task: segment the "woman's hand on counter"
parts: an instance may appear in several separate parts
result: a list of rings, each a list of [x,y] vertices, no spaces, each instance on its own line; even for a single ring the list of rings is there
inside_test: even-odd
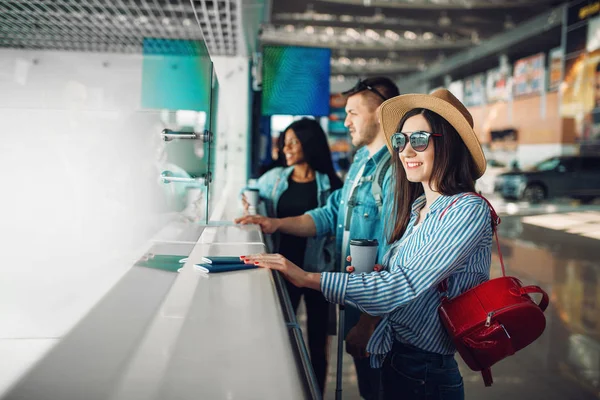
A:
[[[270,218],[259,215],[247,215],[242,217],[241,217],[234,220],[235,223],[244,225],[249,224],[256,224],[260,226],[263,233],[270,234],[275,233],[279,228],[282,220],[275,218]]]
[[[284,277],[297,287],[305,287],[320,291],[321,291],[320,284],[320,274],[307,272],[290,261],[280,254],[257,254],[239,257],[247,264],[253,264],[259,267],[276,270],[282,273]]]

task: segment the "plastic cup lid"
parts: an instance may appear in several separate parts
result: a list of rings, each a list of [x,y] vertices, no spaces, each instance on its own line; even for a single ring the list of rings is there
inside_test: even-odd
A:
[[[357,246],[370,246],[368,247],[374,246],[378,246],[378,240],[376,239],[351,239],[349,243],[350,245]]]

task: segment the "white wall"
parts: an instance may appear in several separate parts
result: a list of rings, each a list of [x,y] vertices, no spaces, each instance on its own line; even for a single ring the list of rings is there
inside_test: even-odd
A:
[[[60,52],[0,50],[0,184],[2,188],[0,199],[0,356],[0,394],[7,385],[74,325],[148,248],[148,240],[173,216],[168,207],[168,192],[174,189],[159,182],[158,175],[163,168],[164,144],[160,139],[160,131],[164,128],[159,111],[140,110],[142,56]]]

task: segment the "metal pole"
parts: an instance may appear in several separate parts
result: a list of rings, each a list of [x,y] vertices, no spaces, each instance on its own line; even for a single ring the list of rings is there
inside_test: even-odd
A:
[[[343,355],[343,349],[344,337],[343,337],[345,318],[345,308],[343,305],[339,305],[339,311],[338,334],[337,364],[336,379],[336,383],[335,400],[342,400],[342,377]]]

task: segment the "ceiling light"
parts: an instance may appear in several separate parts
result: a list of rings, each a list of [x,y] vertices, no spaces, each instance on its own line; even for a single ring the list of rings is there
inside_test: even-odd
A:
[[[351,63],[352,63],[350,59],[346,57],[340,57],[338,60],[340,64],[345,65],[351,65]]]
[[[390,30],[386,30],[385,33],[385,37],[390,40],[397,41],[400,39],[400,36],[396,33]]]
[[[170,22],[168,18],[163,18],[162,20],[162,24],[165,25],[169,25]]]
[[[432,40],[434,38],[434,34],[431,32],[427,32],[423,33],[423,39],[426,40]]]
[[[340,17],[340,21],[345,22],[354,22],[354,17],[351,15],[341,15]]]
[[[191,24],[191,21],[190,20],[186,18],[187,19],[183,19],[182,24],[187,27],[188,26],[192,25]]]
[[[356,58],[355,60],[354,58],[354,63],[360,66],[365,66],[367,63],[365,59],[363,58]]]
[[[504,23],[504,28],[505,30],[509,30],[515,28],[515,24],[510,16],[511,15],[506,15],[506,17]]]
[[[417,37],[416,33],[415,33],[411,31],[405,31],[404,34],[404,38],[408,40],[415,40]]]
[[[313,34],[315,30],[314,27],[309,25],[304,28],[304,31],[308,34]]]
[[[380,34],[375,31],[371,29],[367,29],[365,32],[365,36],[369,37],[371,39],[375,40],[379,40],[380,38]]]
[[[295,29],[294,25],[289,24],[284,27],[284,29],[285,31],[291,33],[295,31]]]
[[[356,40],[360,39],[361,36],[359,32],[352,28],[348,28],[345,32],[347,36],[351,37]]]
[[[452,22],[445,11],[444,10],[441,14],[440,18],[438,20],[438,25],[444,27],[450,26]]]
[[[330,27],[326,27],[325,29],[325,33],[330,36],[333,36],[335,32],[334,28]]]
[[[330,14],[314,13],[313,16],[314,20],[321,21],[331,21],[336,19],[336,16]]]

